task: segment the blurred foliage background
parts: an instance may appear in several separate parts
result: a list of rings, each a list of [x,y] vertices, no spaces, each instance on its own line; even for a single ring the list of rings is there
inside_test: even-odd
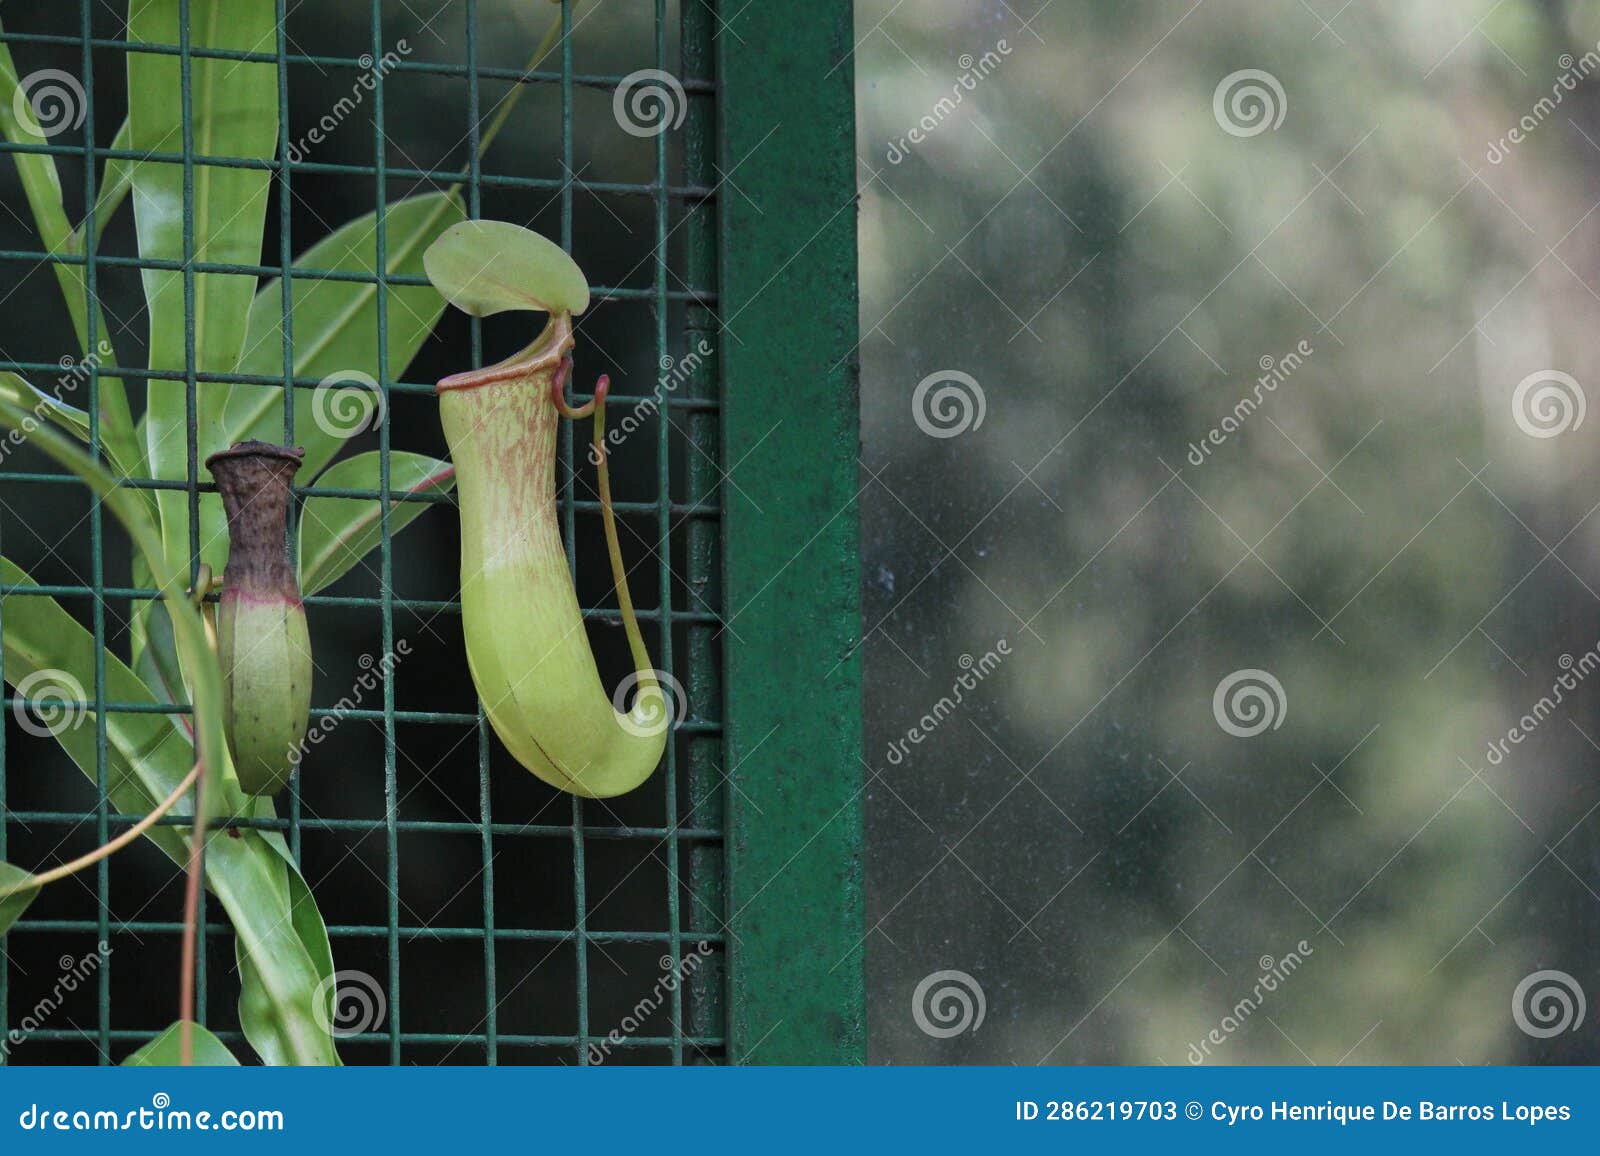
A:
[[[1600,420],[1534,438],[1514,416],[1515,387],[1542,370],[1569,373],[1591,402],[1600,383],[1600,55],[1600,4],[1548,0],[1347,5],[1333,0],[861,2],[856,19],[861,219],[864,546],[870,783],[869,958],[873,1058],[893,1062],[1191,1062],[1191,1047],[1219,1028],[1206,1063],[1583,1062],[1600,1058],[1596,1011],[1549,1039],[1518,1030],[1512,993],[1530,972],[1557,968],[1600,999],[1600,687],[1583,681],[1495,766],[1487,753],[1600,638]],[[968,972],[985,993],[982,1026],[940,1039],[920,1031],[913,1010],[918,982],[940,968]],[[1237,669],[1267,670],[1285,691],[1276,729],[1238,739],[1213,718],[1213,691]],[[928,437],[914,418],[918,382],[946,370],[971,374],[984,396],[983,422],[954,437]],[[1212,98],[1223,79],[1244,68],[1269,72],[1282,89],[1281,122],[1248,136],[1225,132]],[[888,751],[1002,637],[1014,653],[898,764]],[[1208,454],[1189,451],[1303,341],[1312,351]],[[1304,939],[1304,965],[1227,1030],[1223,1019]]]

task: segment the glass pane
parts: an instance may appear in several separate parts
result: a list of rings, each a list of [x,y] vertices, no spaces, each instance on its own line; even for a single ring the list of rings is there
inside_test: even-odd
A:
[[[1600,1038],[1575,1026],[1576,1004],[1598,994],[1600,681],[1599,422],[1583,419],[1597,382],[1600,19],[1592,6],[1564,3],[896,4],[859,5],[865,636],[868,696],[871,1050],[877,1062],[1444,1063],[1595,1061]]]

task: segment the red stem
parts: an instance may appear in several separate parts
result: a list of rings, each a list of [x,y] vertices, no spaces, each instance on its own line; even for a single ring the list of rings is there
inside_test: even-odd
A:
[[[197,820],[190,842],[186,884],[180,970],[180,1061],[183,1066],[193,1066],[193,1024],[195,1020],[195,988],[199,894],[204,842],[204,826],[199,817],[203,815],[204,773],[196,780],[194,809]]]

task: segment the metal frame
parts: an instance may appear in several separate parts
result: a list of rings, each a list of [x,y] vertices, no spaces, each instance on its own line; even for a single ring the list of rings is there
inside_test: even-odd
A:
[[[719,34],[720,168],[738,190],[720,198],[725,459],[737,473],[738,487],[724,492],[730,812],[728,830],[731,989],[730,1052],[735,1063],[859,1063],[865,1059],[862,870],[862,761],[857,452],[859,437],[852,5],[845,0],[802,5],[748,4]]]
[[[465,0],[466,65],[402,60],[373,90],[375,165],[287,161],[290,67],[361,69],[359,60],[291,53],[281,26],[275,52],[223,52],[110,40],[91,36],[92,0],[82,0],[79,36],[5,33],[7,43],[78,45],[89,106],[81,144],[0,147],[101,160],[141,155],[94,146],[93,53],[103,50],[177,54],[185,78],[195,58],[267,62],[278,67],[282,140],[275,162],[179,153],[144,158],[182,164],[263,167],[274,173],[281,215],[278,265],[163,262],[96,254],[91,237],[86,257],[0,250],[0,264],[82,263],[91,294],[97,267],[184,268],[189,300],[197,271],[282,276],[286,308],[292,277],[412,284],[421,279],[387,275],[382,216],[377,229],[377,277],[294,267],[289,206],[297,173],[372,176],[381,204],[389,177],[463,184],[474,217],[485,186],[516,187],[561,199],[562,242],[571,248],[574,191],[650,198],[654,209],[654,265],[650,288],[594,286],[595,297],[653,303],[657,357],[670,355],[668,305],[683,303],[689,341],[708,340],[718,351],[664,406],[657,444],[657,499],[619,504],[621,512],[657,520],[661,610],[642,611],[661,668],[681,675],[696,711],[667,750],[665,818],[657,827],[597,825],[581,800],[572,799],[570,824],[496,823],[490,813],[488,735],[483,714],[398,710],[387,679],[381,708],[343,713],[383,723],[386,818],[380,822],[303,814],[299,790],[291,790],[285,819],[234,822],[283,830],[298,857],[302,831],[382,832],[390,897],[384,922],[328,927],[333,941],[382,938],[387,945],[390,1022],[353,1042],[385,1046],[391,1063],[411,1044],[470,1043],[492,1064],[503,1044],[571,1047],[579,1064],[608,1025],[589,1022],[588,944],[662,943],[677,968],[686,944],[705,940],[728,951],[671,993],[672,1034],[625,1040],[621,1059],[656,1051],[672,1061],[853,1062],[863,1059],[860,747],[855,491],[855,285],[851,4],[744,6],[726,23],[709,0],[681,0],[682,83],[691,97],[683,133],[686,179],[670,183],[667,136],[656,137],[654,179],[646,184],[510,177],[482,171],[477,154],[482,79],[560,86],[562,158],[572,172],[575,87],[613,89],[625,78],[574,74],[571,39],[563,40],[559,70],[528,74],[478,65],[477,0]],[[483,856],[483,926],[418,929],[400,924],[398,836],[421,831],[479,837]],[[458,1035],[405,1031],[400,945],[418,937],[483,939],[487,1013],[479,1031]],[[403,721],[475,730],[481,815],[476,823],[405,820],[396,781],[395,725]],[[466,79],[470,163],[464,172],[428,172],[386,163],[383,89],[416,72]],[[576,1034],[508,1034],[497,1017],[497,945],[511,941],[576,944]],[[495,925],[493,852],[496,837],[570,840],[577,916],[573,928],[505,928]],[[649,840],[661,847],[667,865],[666,932],[589,929],[584,863],[594,841]],[[94,685],[101,794],[91,812],[6,811],[6,752],[0,743],[0,856],[8,821],[64,826],[92,821],[101,840],[135,819],[111,813],[105,798],[105,713],[138,707],[106,701],[103,668]],[[132,483],[188,491],[192,515],[202,488],[194,458],[194,394],[199,381],[283,385],[288,438],[293,438],[291,390],[316,387],[317,380],[196,372],[192,343],[186,367],[118,368],[123,379],[184,381],[189,392],[191,461],[186,481]],[[178,923],[112,919],[107,865],[99,865],[96,920],[24,919],[14,933],[177,935]],[[381,609],[384,646],[392,646],[396,609],[459,614],[457,603],[397,598],[390,585],[393,551],[386,518],[380,555],[381,597],[311,596],[307,604]],[[94,511],[92,584],[4,590],[5,595],[92,598],[95,641],[106,639],[103,598],[152,599],[157,591],[105,585],[98,509]],[[110,960],[98,972],[99,1024],[91,1033],[46,1026],[31,1039],[96,1043],[101,1063],[153,1033],[110,1029]],[[561,513],[570,543],[578,515],[599,507],[576,494],[571,426],[562,434]],[[387,422],[379,430],[385,465],[377,492],[299,487],[296,494],[434,501],[449,499],[389,494]],[[433,385],[392,380],[379,292],[379,381],[390,394],[432,394]],[[669,457],[676,442],[686,447],[686,500],[670,500]],[[654,0],[653,68],[666,69],[667,2]],[[78,485],[61,474],[5,472],[4,484]],[[683,569],[698,606],[672,607],[672,571]],[[370,0],[373,58],[383,55],[382,3]],[[3,368],[34,375],[58,372],[55,363],[3,362]],[[666,240],[681,230],[684,267],[669,269]],[[7,1023],[8,969],[0,964],[0,1035]],[[685,525],[686,559],[673,560],[671,531]],[[687,654],[673,655],[673,625],[686,628]],[[95,199],[95,163],[86,163],[85,203]],[[736,463],[738,487],[727,486],[717,461]],[[479,327],[472,325],[473,365],[483,363]],[[720,195],[732,169],[744,196]],[[88,410],[97,412],[97,372],[91,368]],[[762,494],[760,511],[743,504],[738,491]],[[693,827],[680,822],[680,791],[686,794]],[[589,617],[615,619],[614,608],[585,608]],[[571,0],[562,2],[564,31],[572,28]],[[231,935],[223,921],[203,934]]]

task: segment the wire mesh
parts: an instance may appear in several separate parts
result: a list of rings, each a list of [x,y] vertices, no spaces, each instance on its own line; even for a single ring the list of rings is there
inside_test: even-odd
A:
[[[610,397],[614,414],[657,398],[654,438],[629,447],[651,470],[623,481],[624,552],[647,555],[656,598],[638,611],[658,667],[682,681],[691,707],[650,786],[621,803],[591,803],[542,790],[495,748],[481,705],[439,701],[446,678],[422,671],[405,706],[396,700],[411,672],[402,666],[382,679],[381,705],[331,706],[341,687],[319,673],[312,719],[358,720],[373,729],[345,762],[349,776],[382,776],[378,814],[348,814],[296,777],[274,818],[235,818],[223,826],[281,831],[321,903],[318,866],[374,855],[381,892],[330,884],[324,910],[337,968],[370,961],[387,1001],[385,1021],[339,1042],[346,1062],[590,1062],[612,1052],[629,1062],[709,1062],[723,1057],[723,765],[720,715],[718,386],[715,357],[701,358],[670,397],[624,388]],[[413,7],[369,0],[364,54],[308,54],[289,32],[296,6],[277,0],[277,43],[246,53],[191,45],[185,0],[178,45],[130,43],[104,26],[106,6],[80,0],[75,27],[4,31],[13,53],[74,53],[85,100],[80,143],[0,144],[0,152],[48,154],[82,168],[82,205],[95,205],[100,165],[113,158],[184,166],[184,261],[162,261],[98,251],[91,217],[81,255],[20,244],[0,249],[0,266],[17,272],[77,264],[92,300],[102,277],[181,269],[188,326],[186,365],[116,368],[126,382],[182,381],[187,400],[188,471],[184,480],[128,480],[129,487],[187,493],[192,571],[199,567],[198,495],[211,489],[197,456],[196,393],[209,383],[281,386],[285,443],[294,444],[294,392],[321,384],[294,374],[293,284],[349,280],[377,285],[378,382],[386,400],[431,399],[431,382],[398,380],[407,367],[388,362],[388,287],[426,282],[389,272],[384,206],[395,183],[462,188],[469,217],[485,215],[484,199],[557,208],[560,242],[572,251],[580,197],[649,207],[649,230],[622,242],[649,282],[592,285],[596,304],[649,310],[643,357],[664,368],[683,347],[716,345],[714,13],[705,0],[654,1],[647,48],[628,44],[640,68],[673,71],[688,96],[682,130],[655,135],[648,181],[585,179],[576,154],[579,91],[614,94],[627,76],[574,69],[575,0],[561,0],[559,48],[533,72],[482,63],[486,1],[453,0],[426,23],[455,24],[460,61],[402,59],[379,71],[397,16],[411,26]],[[40,899],[5,941],[0,977],[0,1062],[116,1062],[172,1020],[178,935],[171,866],[149,849],[97,865],[87,893]],[[86,580],[3,586],[5,597],[52,597],[89,621],[98,653],[88,715],[96,729],[96,793],[45,740],[7,731],[0,739],[0,860],[56,852],[75,836],[101,843],[139,818],[116,813],[107,799],[107,718],[119,712],[184,710],[116,700],[106,692],[105,647],[120,640],[114,609],[158,597],[158,591],[107,576],[127,572],[119,534],[90,502],[83,523],[89,553]],[[320,660],[319,625],[376,612],[384,655],[394,653],[398,621],[457,620],[456,598],[397,593],[397,565],[414,537],[395,538],[387,510],[393,502],[451,503],[449,495],[391,492],[392,407],[374,433],[382,464],[377,490],[297,485],[295,495],[378,499],[386,508],[367,593],[345,593],[346,583],[305,599]],[[206,272],[282,279],[283,375],[200,372],[194,346],[195,276]],[[203,58],[272,65],[277,73],[280,146],[271,162],[195,151],[191,70]],[[178,56],[183,85],[183,147],[154,154],[110,147],[107,117],[96,118],[96,71],[132,52]],[[260,168],[270,173],[269,264],[195,261],[193,174],[204,166]],[[290,158],[295,79],[307,72],[371,75],[371,163]],[[305,181],[370,180],[377,192],[376,259],[372,276],[294,264],[312,241],[295,217]],[[463,86],[465,161],[458,167],[397,164],[386,119],[396,94],[431,77]],[[520,85],[550,96],[559,113],[560,177],[494,171],[480,154],[480,135],[504,95]],[[591,632],[620,622],[603,570],[572,545],[598,533],[596,493],[566,423],[558,463],[559,512]],[[239,1044],[231,926],[202,906],[198,988],[200,1015],[226,1043]],[[0,478],[7,539],[38,531],[39,514],[82,499],[77,478],[8,462]],[[471,806],[448,818],[414,802],[410,749],[438,748],[419,728],[443,728],[448,755],[420,777],[470,785]],[[66,999],[36,1015],[59,970],[86,940],[117,945],[94,970],[92,1000]],[[406,890],[443,860],[456,863],[469,840],[473,868],[430,918],[419,917]],[[549,925],[522,925],[522,878],[507,880],[507,864],[545,889],[570,877],[570,900],[541,899]],[[505,351],[474,318],[457,352],[477,366]],[[0,353],[0,367],[32,379],[61,371],[58,362]],[[99,448],[99,369],[88,361],[89,444]],[[685,980],[668,985],[659,1014],[629,1016],[665,973]],[[38,793],[31,780],[48,772],[71,786]],[[456,682],[465,684],[465,662],[452,624]],[[685,954],[710,944],[704,964],[686,973]],[[476,891],[476,920],[455,900]],[[481,983],[481,1008],[458,997]],[[410,859],[412,845],[431,848],[427,862]],[[102,337],[89,309],[89,349]]]

